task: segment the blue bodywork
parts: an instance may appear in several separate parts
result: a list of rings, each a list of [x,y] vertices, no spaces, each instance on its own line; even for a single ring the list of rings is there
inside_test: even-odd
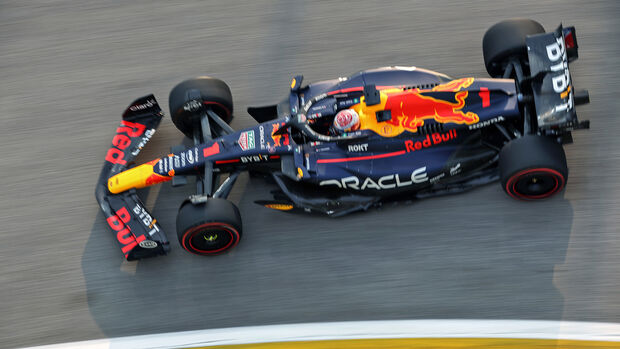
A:
[[[331,214],[340,214],[365,208],[388,197],[415,197],[460,190],[497,179],[497,155],[503,141],[494,125],[522,124],[514,81],[506,79],[473,79],[473,83],[459,91],[469,91],[462,111],[475,113],[480,120],[472,125],[428,120],[414,132],[405,131],[395,136],[385,137],[370,129],[357,130],[349,139],[331,142],[310,141],[299,131],[286,125],[312,98],[323,97],[308,108],[307,117],[317,129],[321,123],[329,124],[337,111],[350,107],[364,97],[364,88],[371,85],[380,91],[389,88],[418,89],[418,94],[437,100],[454,101],[457,91],[432,91],[433,87],[453,81],[445,75],[426,70],[410,68],[387,67],[357,73],[348,78],[325,81],[292,90],[287,103],[281,103],[272,119],[250,128],[238,131],[163,159],[154,168],[156,173],[167,176],[171,169],[177,175],[189,175],[201,170],[205,161],[211,161],[216,171],[229,172],[241,169],[270,173],[290,202],[299,208]],[[487,105],[483,106],[481,91],[488,92]],[[276,134],[281,127],[288,127],[284,133]]]

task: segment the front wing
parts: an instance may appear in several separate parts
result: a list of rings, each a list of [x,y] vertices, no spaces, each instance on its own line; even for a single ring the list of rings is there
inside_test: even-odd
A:
[[[134,260],[168,253],[170,248],[168,239],[157,223],[146,209],[134,189],[116,194],[110,193],[107,186],[109,178],[127,169],[131,163],[155,132],[163,116],[161,109],[152,94],[134,101],[125,111],[120,124],[112,141],[112,145],[109,149],[96,187],[95,196],[104,214],[107,223],[114,233],[122,252],[127,260]]]

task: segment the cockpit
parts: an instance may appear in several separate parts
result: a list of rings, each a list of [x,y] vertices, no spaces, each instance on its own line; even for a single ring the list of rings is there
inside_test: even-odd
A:
[[[260,122],[271,120],[275,114],[280,118],[288,117],[306,137],[299,137],[316,140],[320,137],[324,141],[346,138],[353,134],[370,134],[375,133],[383,137],[394,137],[406,131],[416,132],[417,123],[425,123],[417,116],[415,122],[405,125],[406,115],[419,108],[428,109],[432,107],[430,101],[422,100],[419,92],[429,92],[448,84],[453,80],[442,74],[413,67],[385,67],[356,73],[348,78],[342,78],[315,83],[302,87],[303,76],[299,75],[294,77],[290,86],[290,95],[277,105],[262,108],[252,108],[251,114]],[[429,114],[422,117],[432,119],[435,113],[431,110]],[[272,116],[261,120],[260,113]]]

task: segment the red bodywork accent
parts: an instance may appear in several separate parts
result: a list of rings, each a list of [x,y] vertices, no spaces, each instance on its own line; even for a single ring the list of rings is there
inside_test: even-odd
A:
[[[223,160],[215,161],[216,164],[222,164],[231,163],[235,163],[240,162],[240,159],[232,159],[230,160]]]
[[[405,154],[406,152],[405,150],[401,150],[403,151],[373,155],[357,157],[342,158],[328,159],[321,159],[317,160],[317,163],[336,163],[341,162],[358,161],[374,159],[398,156]]]
[[[221,160],[215,161],[215,164],[221,164],[236,163],[240,162],[240,159],[232,159],[228,160]],[[270,159],[279,159],[280,157],[280,155],[273,155],[268,158]]]
[[[125,207],[123,207],[117,211],[115,215],[111,216],[106,219],[108,224],[113,230],[117,232],[117,236],[116,237],[118,241],[123,247],[121,248],[126,258],[127,258],[130,251],[138,245],[142,241],[146,239],[144,235],[142,235],[136,238],[129,228],[125,223],[128,223],[131,218],[130,214]]]
[[[208,157],[219,153],[220,151],[219,143],[216,142],[211,146],[203,149],[203,153],[204,157]]]
[[[479,95],[482,101],[482,107],[485,108],[489,107],[490,105],[490,93],[487,87],[480,87],[480,90]]]
[[[128,228],[126,228],[116,233],[118,234],[116,235],[117,239],[119,243],[123,245],[121,249],[123,253],[127,256],[128,252],[134,247],[136,246],[136,239]]]
[[[113,138],[112,143],[113,145],[120,149],[126,149],[131,143],[131,139],[128,137],[122,134],[118,134]]]
[[[145,130],[146,126],[142,124],[130,122],[128,121],[122,120],[121,123],[121,127],[117,128],[117,134],[123,132],[127,133],[130,137],[137,137],[141,135],[142,135]]]
[[[124,155],[123,151],[116,148],[109,148],[108,152],[107,152],[105,160],[111,163],[116,164],[125,165],[127,162],[123,159]]]
[[[574,38],[573,33],[572,31],[569,31],[564,37],[566,48],[574,48],[575,46]]]
[[[173,175],[174,175],[174,171],[172,169],[169,173],[170,177],[168,177],[155,173],[154,173],[147,178],[145,182],[146,186],[148,186],[159,183],[164,182],[171,180]],[[153,166],[157,164],[160,160],[161,159],[155,159],[145,164]]]
[[[130,216],[126,208],[124,207],[123,207],[117,211],[116,214],[109,217],[106,220],[109,226],[115,231],[121,231],[125,227],[124,223],[126,223],[130,220]]]
[[[151,175],[146,179],[146,186],[148,186],[159,183],[168,181],[172,179],[172,177],[163,176],[155,173]]]
[[[130,137],[132,138],[140,136],[144,133],[146,126],[141,124],[122,120],[121,122],[121,126],[117,128],[115,137],[113,138],[112,143],[114,147],[109,148],[105,160],[114,164],[124,165],[127,163],[124,159],[124,151],[131,143]],[[121,134],[125,132],[128,136]]]
[[[341,93],[345,93],[357,91],[363,91],[363,86],[356,86],[358,87],[353,87],[337,90],[331,91],[327,93],[329,96]],[[376,89],[379,90],[392,88],[396,88],[398,87],[390,86],[376,86]]]

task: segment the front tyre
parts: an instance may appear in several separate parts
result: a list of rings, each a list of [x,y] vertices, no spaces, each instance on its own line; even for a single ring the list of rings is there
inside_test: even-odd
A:
[[[188,97],[188,93],[194,90],[199,92],[204,105],[211,108],[220,118],[228,124],[232,121],[233,115],[233,104],[232,95],[229,86],[222,80],[206,76],[202,76],[197,78],[186,80],[175,86],[171,91],[169,97],[169,107],[172,120],[176,127],[189,138],[191,139],[195,128],[200,128],[200,120],[195,113],[185,110],[185,104],[189,101]]]
[[[512,140],[502,148],[499,157],[499,167],[502,186],[506,193],[515,199],[528,200],[535,200],[547,198],[561,191],[565,186],[568,176],[568,171],[564,149],[561,145],[548,137],[536,135],[527,135],[520,138]]]
[[[242,234],[242,223],[240,214],[238,208],[231,202],[227,200],[219,198],[209,198],[206,203],[192,204],[188,199],[182,204],[178,212],[176,225],[178,238],[181,245],[184,249],[192,253],[200,255],[216,255],[228,251],[237,245],[241,238]]]

